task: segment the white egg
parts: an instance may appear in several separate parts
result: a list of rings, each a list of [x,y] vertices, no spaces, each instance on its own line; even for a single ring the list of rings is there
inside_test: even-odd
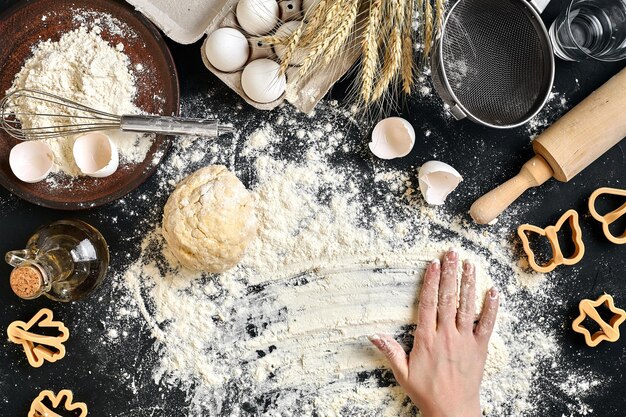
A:
[[[279,74],[280,65],[274,61],[267,59],[259,59],[252,62],[245,67],[242,73],[241,80],[242,87],[246,95],[251,99],[259,103],[268,103],[279,99],[285,91],[286,85],[286,76]]]
[[[275,36],[284,39],[288,38],[290,35],[298,29],[302,22],[298,21],[291,21],[286,23],[279,27],[277,31],[275,32]],[[303,48],[299,48],[293,55],[290,61],[290,65],[301,65],[307,55],[307,51]],[[278,58],[282,60],[287,48],[283,45],[275,45],[274,48],[276,54]]]
[[[11,149],[9,157],[9,164],[15,176],[20,180],[27,183],[35,183],[41,181],[46,178],[52,169],[54,164],[54,158],[52,150],[45,142],[37,141],[26,141],[15,146]]]
[[[375,127],[372,133],[372,142],[368,145],[373,154],[382,159],[391,159],[403,157],[410,153],[415,143],[415,132],[413,127],[407,120],[397,117],[392,117],[380,121]]]
[[[240,70],[247,63],[250,53],[250,48],[246,38],[239,30],[232,28],[220,28],[213,32],[207,39],[205,46],[205,53],[208,60],[217,70],[224,72],[232,72]]]
[[[255,35],[264,35],[270,32],[277,25],[279,18],[279,7],[276,0],[240,0],[237,6],[236,13],[237,19],[241,27],[250,34]]]
[[[439,205],[444,204],[447,197],[451,192],[455,190],[463,179],[457,170],[445,163],[438,161],[429,161],[422,165],[419,170],[418,177],[420,189],[425,199],[428,204]]]
[[[99,178],[107,177],[111,175],[117,170],[119,163],[119,156],[117,148],[112,142],[108,136],[99,132],[89,133],[77,138],[73,146],[73,153],[75,161],[82,173],[89,176]]]

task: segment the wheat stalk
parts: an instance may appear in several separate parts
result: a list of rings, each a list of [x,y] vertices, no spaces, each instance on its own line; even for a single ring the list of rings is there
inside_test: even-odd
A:
[[[363,99],[366,103],[370,102],[374,83],[374,79],[378,68],[379,55],[378,46],[378,32],[380,27],[382,0],[372,0],[370,4],[368,22],[364,34],[362,42],[362,54],[361,87],[360,92]]]
[[[416,0],[417,6],[418,28],[419,26],[419,38],[423,43],[424,37],[424,0]]]

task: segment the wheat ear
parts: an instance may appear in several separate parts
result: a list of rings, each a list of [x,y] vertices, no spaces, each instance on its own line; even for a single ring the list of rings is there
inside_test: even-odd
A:
[[[274,35],[267,35],[263,36],[253,38],[250,38],[250,42],[254,43],[258,41],[265,43],[263,44],[272,45],[284,45],[288,42],[289,42],[291,38],[290,36],[286,36],[282,37]]]
[[[405,9],[399,4],[399,0],[387,0],[386,7],[387,14],[391,28],[390,40],[386,50],[381,76],[373,92],[372,99],[374,101],[378,100],[388,88],[392,81],[397,75],[401,67],[402,59],[402,27],[405,22]]]
[[[411,94],[414,83],[414,68],[415,64],[413,54],[414,50],[413,48],[412,25],[413,16],[415,3],[414,0],[408,0],[406,5],[407,9],[403,30],[402,49],[402,75],[403,91],[406,95]]]
[[[433,40],[433,9],[430,0],[425,0],[424,17],[424,45],[423,56],[424,60],[427,60],[430,54],[431,49]]]
[[[329,0],[320,0],[313,10],[311,18],[308,21],[304,20],[300,25],[287,39],[284,43],[286,47],[285,53],[281,62],[280,73],[284,75],[297,48],[302,46],[302,37],[318,28],[325,11],[327,2]]]
[[[444,5],[444,0],[436,0],[435,7],[435,32],[436,34],[440,34],[443,24],[445,8]]]
[[[371,99],[375,76],[378,69],[379,60],[378,41],[378,35],[380,27],[382,0],[372,0],[370,4],[368,22],[364,32],[362,43],[362,51],[361,88],[361,95],[365,103],[369,103]]]
[[[305,78],[308,74],[321,55],[328,50],[330,44],[337,34],[337,30],[343,21],[347,12],[346,8],[342,7],[343,5],[352,0],[338,0],[328,9],[327,18],[324,23],[324,28],[315,35],[315,43],[310,46],[308,54],[304,59],[300,71],[300,78]]]
[[[359,0],[350,0],[351,4],[347,10],[347,12],[335,34],[333,35],[333,39],[330,44],[327,51],[325,53],[324,64],[328,64],[342,49],[353,30],[356,20],[359,8]]]
[[[381,78],[377,84],[372,95],[372,101],[377,101],[385,92],[396,75],[400,67],[402,58],[402,43],[400,30],[398,27],[394,27],[392,31],[389,45],[385,55]]]
[[[306,27],[302,35],[301,40],[302,46],[308,46],[313,38],[314,38],[315,34],[319,33],[326,20],[328,16],[327,10],[329,5],[331,7],[329,0],[321,0],[314,8],[310,19],[306,19]]]
[[[300,38],[304,29],[304,22],[291,34],[287,43],[287,47],[281,61],[280,70],[280,74],[284,74],[286,71],[297,48],[298,47]]]

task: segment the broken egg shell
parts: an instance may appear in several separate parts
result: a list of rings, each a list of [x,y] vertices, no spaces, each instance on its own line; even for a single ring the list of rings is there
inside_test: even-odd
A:
[[[117,170],[119,163],[119,156],[117,148],[112,142],[108,136],[99,132],[94,133],[89,133],[76,139],[73,146],[73,153],[76,164],[83,174],[97,178],[102,178],[110,176]]]
[[[15,146],[11,149],[9,157],[9,164],[14,175],[20,180],[27,183],[35,183],[44,180],[50,173],[54,165],[54,158],[53,153],[49,145],[41,141],[26,141]]]
[[[372,133],[372,141],[369,145],[371,152],[378,157],[386,160],[403,157],[409,154],[413,148],[415,143],[415,131],[411,124],[405,119],[398,117],[391,117],[380,121],[375,127]]]
[[[443,205],[448,195],[455,190],[463,179],[459,172],[451,166],[445,163],[438,161],[428,161],[420,167],[418,175],[420,190],[428,204],[437,205]]]

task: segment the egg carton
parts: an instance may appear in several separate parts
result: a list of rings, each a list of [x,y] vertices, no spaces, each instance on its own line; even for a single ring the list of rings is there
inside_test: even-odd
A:
[[[191,44],[219,28],[231,27],[239,30],[250,39],[238,23],[235,12],[238,0],[187,0],[183,2],[167,0],[125,0],[147,17],[175,42],[183,44]],[[286,93],[277,100],[267,103],[257,103],[246,95],[241,86],[241,71],[230,73],[221,72],[212,66],[207,59],[203,45],[201,52],[203,61],[208,69],[252,106],[262,110],[270,110],[278,106],[286,100],[305,113],[309,113],[331,88],[354,64],[358,58],[357,48],[345,47],[346,54],[338,58],[333,64],[323,70],[319,70],[295,88],[289,81],[294,79],[298,71],[298,67],[290,67],[286,73],[288,85]],[[301,16],[301,0],[277,0],[281,14],[281,21],[298,20]],[[255,42],[251,46],[250,61],[262,58],[277,59],[272,47]]]

